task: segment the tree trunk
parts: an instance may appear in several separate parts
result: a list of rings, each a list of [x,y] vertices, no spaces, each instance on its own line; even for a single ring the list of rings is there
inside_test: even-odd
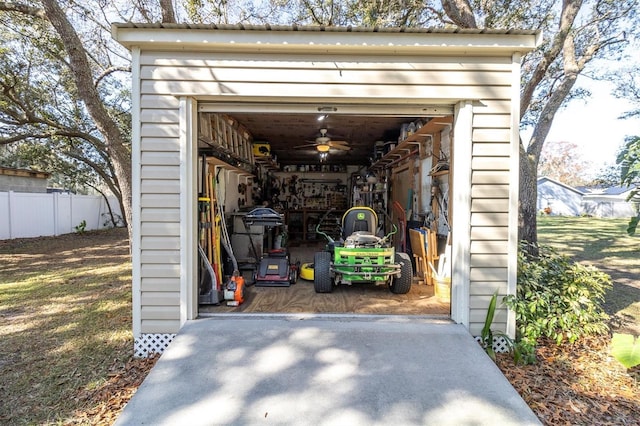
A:
[[[527,152],[521,149],[519,162],[520,163],[519,200],[518,223],[518,240],[528,242],[531,249],[537,245],[537,164],[536,160],[528,155]]]
[[[520,176],[520,190],[519,225],[518,234],[521,241],[526,241],[530,247],[537,245],[537,169],[544,142],[547,137],[556,114],[564,101],[568,96],[574,86],[578,76],[592,56],[592,51],[595,47],[587,49],[582,60],[578,61],[575,56],[576,47],[574,37],[568,34],[563,43],[563,77],[552,92],[543,108],[526,151],[525,151],[521,141]]]
[[[519,217],[518,226],[519,241],[527,241],[529,246],[537,246],[537,170],[543,144],[548,135],[555,115],[574,85],[578,75],[572,73],[565,77],[546,103],[528,146],[525,150],[521,141],[520,152]]]
[[[132,237],[132,198],[131,155],[126,145],[125,140],[116,123],[109,115],[94,84],[91,67],[84,47],[75,30],[68,20],[56,0],[43,0],[42,2],[47,18],[52,24],[59,36],[69,57],[70,66],[73,72],[79,96],[86,106],[98,129],[105,139],[106,151],[111,159],[122,196],[122,207],[124,215],[124,220],[128,229],[130,242]]]

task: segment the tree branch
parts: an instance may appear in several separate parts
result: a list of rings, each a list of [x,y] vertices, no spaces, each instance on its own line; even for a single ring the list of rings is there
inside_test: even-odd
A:
[[[564,63],[564,77],[558,86],[553,90],[540,115],[538,122],[535,127],[534,132],[527,148],[527,154],[539,159],[542,148],[551,127],[555,115],[565,99],[568,95],[573,87],[584,65],[575,59],[575,41],[572,34],[568,34],[563,45]],[[537,160],[535,165],[537,166]]]
[[[0,11],[12,12],[16,12],[41,19],[46,19],[45,11],[41,8],[35,7],[28,5],[20,3],[14,2],[0,2]]]
[[[65,150],[60,152],[71,158],[75,159],[88,166],[97,174],[98,174],[107,185],[114,195],[115,195],[120,201],[122,197],[119,188],[117,184],[117,178],[112,172],[112,175],[107,174],[104,169],[101,165],[97,163],[92,161],[85,156],[77,153],[71,150]],[[110,166],[109,170],[113,172]]]
[[[176,23],[176,18],[175,11],[173,7],[172,0],[160,0],[160,5],[162,16],[162,23]]]
[[[24,133],[16,134],[10,137],[0,138],[0,145],[7,145],[15,142],[42,139],[50,139],[54,137],[65,137],[81,139],[92,145],[98,150],[104,150],[105,146],[103,142],[96,138],[88,134],[79,131],[60,129],[51,129],[53,131],[36,133]]]
[[[576,17],[582,5],[582,0],[563,0],[561,15],[559,25],[559,30],[553,40],[550,48],[544,55],[538,63],[530,78],[527,81],[522,90],[520,108],[520,119],[525,115],[532,100],[535,90],[544,77],[548,69],[562,51],[565,39],[569,34]]]
[[[97,88],[101,81],[105,78],[111,74],[119,71],[126,72],[131,72],[131,66],[122,66],[120,67],[111,67],[103,71],[96,79],[94,85]]]
[[[456,25],[462,28],[478,28],[472,9],[468,0],[441,0],[442,6],[446,14],[454,23]]]

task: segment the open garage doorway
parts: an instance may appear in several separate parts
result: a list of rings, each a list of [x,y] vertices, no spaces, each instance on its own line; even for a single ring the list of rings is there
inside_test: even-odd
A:
[[[427,237],[427,228],[436,233],[438,227],[433,218],[451,214],[447,211],[433,212],[432,171],[438,169],[440,182],[448,168],[440,162],[442,145],[446,146],[447,159],[451,150],[452,106],[404,106],[399,113],[397,106],[349,106],[269,105],[268,113],[262,104],[219,104],[201,101],[198,107],[198,129],[199,185],[193,199],[212,200],[210,207],[215,213],[205,224],[198,220],[198,233],[211,229],[215,235],[224,224],[228,237],[228,248],[214,237],[215,248],[202,247],[205,254],[220,250],[220,258],[213,262],[223,294],[219,299],[199,304],[199,316],[231,312],[259,313],[424,315],[449,318],[450,314],[450,289],[437,291],[431,270],[438,270],[438,250],[444,257],[450,229],[433,239]],[[405,294],[393,294],[386,285],[356,282],[349,285],[336,285],[330,293],[318,293],[314,290],[313,265],[315,254],[326,250],[328,240],[316,232],[318,223],[329,209],[339,222],[343,213],[355,205],[370,208],[379,216],[381,236],[395,231],[391,245],[396,251],[406,253],[411,263],[412,281],[410,290]],[[289,285],[255,285],[261,259],[269,255],[270,250],[286,251],[291,266],[297,269],[297,278]],[[245,216],[257,207],[268,207],[282,216],[282,227],[246,225]],[[244,300],[239,304],[230,293],[224,294],[230,271],[234,268],[229,249],[244,281]],[[325,157],[315,146],[324,137],[348,148],[330,146]],[[422,232],[423,250],[417,253],[416,243],[412,244],[410,230]],[[242,158],[249,149],[253,161],[243,162]],[[435,259],[426,260],[427,252],[432,253]],[[436,245],[436,250],[425,247],[430,243]]]

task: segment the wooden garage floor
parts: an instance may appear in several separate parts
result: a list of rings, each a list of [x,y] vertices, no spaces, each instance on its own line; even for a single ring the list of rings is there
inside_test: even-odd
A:
[[[402,295],[392,294],[385,285],[358,284],[336,286],[331,294],[315,294],[312,281],[300,279],[291,287],[265,287],[247,286],[245,293],[245,302],[239,307],[200,305],[200,313],[246,312],[251,313],[344,313],[406,315],[429,315],[448,316],[450,312],[450,305],[439,301],[434,295],[434,287],[423,284],[418,284],[415,280],[409,293]],[[289,247],[293,263],[299,259],[301,263],[312,262],[314,253],[322,249],[322,244],[308,243],[304,245]]]

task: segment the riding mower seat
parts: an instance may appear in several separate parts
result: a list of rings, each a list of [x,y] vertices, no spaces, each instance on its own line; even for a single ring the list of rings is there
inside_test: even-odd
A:
[[[349,209],[344,215],[342,219],[342,238],[345,240],[355,232],[366,233],[373,235],[375,234],[378,224],[378,220],[374,211],[368,208],[363,208],[359,209]]]

